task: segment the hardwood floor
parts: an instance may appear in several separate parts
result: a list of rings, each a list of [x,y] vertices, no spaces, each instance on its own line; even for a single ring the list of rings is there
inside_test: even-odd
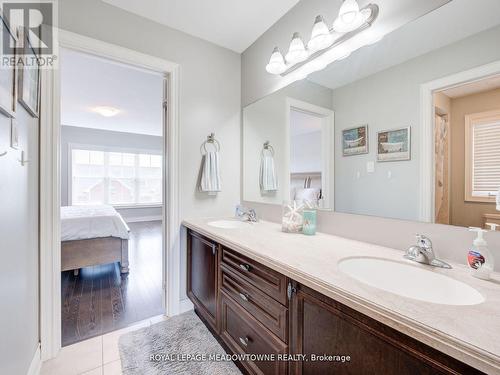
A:
[[[162,304],[162,285],[161,252],[162,234],[160,221],[128,223],[131,230],[129,242],[129,251],[130,273],[121,275],[119,269],[118,263],[82,268],[78,276],[74,276],[72,271],[62,272],[62,345],[66,346],[76,342],[122,328],[138,321],[163,313]]]

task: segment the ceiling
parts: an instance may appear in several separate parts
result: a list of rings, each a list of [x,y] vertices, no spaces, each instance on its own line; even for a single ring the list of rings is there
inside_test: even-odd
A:
[[[82,127],[158,136],[162,136],[162,114],[163,80],[161,75],[67,49],[61,49],[60,53],[61,83],[61,125]],[[113,117],[105,117],[91,110],[97,106],[113,107],[121,111]]]
[[[387,35],[379,42],[374,45],[363,48],[355,52],[348,58],[331,64],[322,71],[311,74],[308,79],[321,85],[334,89],[402,63],[480,32],[496,26],[500,24],[500,0],[454,0],[433,11],[399,28]],[[436,0],[423,0],[418,2],[411,0],[404,0],[407,4],[403,10],[408,13],[409,9],[425,2],[432,2]],[[390,10],[397,6],[401,9],[401,3],[396,3],[392,0],[377,0],[382,5],[391,3],[392,7],[385,7]]]
[[[290,112],[290,136],[293,137],[311,133],[321,131],[322,127],[322,118],[302,111],[292,110]]]
[[[182,0],[103,0],[104,2],[186,33],[240,53],[248,47],[271,26],[294,6],[300,0]]]
[[[489,78],[466,84],[450,88],[442,91],[445,95],[451,98],[457,98],[465,96],[488,91],[500,88],[500,74]]]

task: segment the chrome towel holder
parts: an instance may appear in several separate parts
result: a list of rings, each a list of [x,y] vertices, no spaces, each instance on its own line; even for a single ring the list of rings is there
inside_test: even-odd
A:
[[[273,148],[269,141],[265,141],[263,144],[262,154],[264,154],[265,151],[269,151],[272,157],[275,153]]]
[[[215,138],[215,133],[210,133],[207,137],[206,141],[204,141],[200,147],[200,151],[202,155],[204,155],[208,152],[207,147],[208,144],[212,145],[215,149],[216,152],[220,151],[220,144]]]

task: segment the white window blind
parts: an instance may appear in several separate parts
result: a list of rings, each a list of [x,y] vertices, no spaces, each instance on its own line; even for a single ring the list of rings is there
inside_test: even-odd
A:
[[[495,196],[500,186],[500,117],[496,121],[484,123],[483,122],[472,124],[472,193],[472,197],[491,197]]]
[[[139,205],[162,204],[162,156],[157,154],[114,152],[84,149],[72,149],[71,170],[71,196],[73,205],[109,204],[114,205]]]

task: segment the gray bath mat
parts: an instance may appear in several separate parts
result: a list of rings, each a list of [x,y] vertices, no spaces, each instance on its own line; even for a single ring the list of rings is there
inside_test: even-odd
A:
[[[128,333],[119,338],[119,348],[122,366],[123,375],[171,375],[175,374],[220,375],[242,374],[234,363],[224,356],[229,357],[224,350],[193,311],[174,317],[167,320],[139,330]]]

